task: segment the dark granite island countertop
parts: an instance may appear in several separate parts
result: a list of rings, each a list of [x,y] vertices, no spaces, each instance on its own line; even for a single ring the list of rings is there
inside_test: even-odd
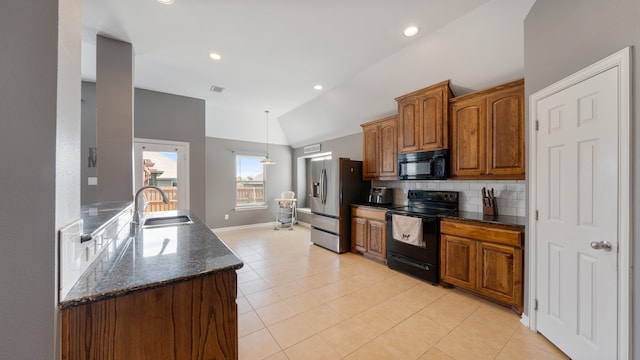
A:
[[[86,234],[92,234],[103,228],[109,221],[124,211],[133,206],[133,202],[129,201],[119,201],[117,202],[107,202],[95,203],[81,206],[81,217],[83,221],[83,232]]]
[[[243,266],[242,261],[203,223],[189,211],[164,211],[150,214],[147,218],[181,215],[188,215],[193,220],[193,224],[157,227],[139,227],[134,234],[124,234],[129,238],[119,254],[104,262],[97,261],[82,276],[59,306],[63,309],[86,303],[110,298],[141,290],[150,289],[215,273],[237,270]]]

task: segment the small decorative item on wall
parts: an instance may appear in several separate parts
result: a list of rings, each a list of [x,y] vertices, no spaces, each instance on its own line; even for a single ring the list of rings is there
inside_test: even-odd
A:
[[[88,168],[95,168],[97,163],[97,148],[95,147],[89,147],[88,164]]]

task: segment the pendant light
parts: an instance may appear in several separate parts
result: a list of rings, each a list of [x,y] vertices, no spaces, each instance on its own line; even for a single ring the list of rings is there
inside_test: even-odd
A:
[[[269,119],[269,111],[265,109],[266,117],[267,128],[266,131],[266,146],[267,150],[265,158],[261,160],[261,164],[266,165],[276,164],[274,160],[270,159],[269,154],[269,141],[268,137]]]

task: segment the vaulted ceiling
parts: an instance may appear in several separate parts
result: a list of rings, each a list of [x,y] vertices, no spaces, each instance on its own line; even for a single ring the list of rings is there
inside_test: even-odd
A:
[[[491,85],[490,75],[499,80],[518,77],[522,70],[522,54],[514,59],[513,27],[519,26],[534,0],[396,0],[321,0],[176,0],[169,6],[154,0],[83,0],[82,76],[84,80],[95,81],[95,38],[100,34],[133,43],[135,55],[135,87],[204,99],[207,104],[207,136],[264,142],[265,110],[270,110],[270,134],[272,142],[301,146],[313,141],[329,139],[358,131],[360,123],[393,112],[393,97],[448,78],[463,92],[469,87]],[[407,25],[418,25],[422,31],[411,39],[401,34]],[[495,29],[502,36],[478,42],[477,36]],[[476,56],[475,70],[469,68],[469,57]],[[217,62],[209,58],[210,51],[222,56]],[[488,29],[480,31],[477,26],[484,20]],[[211,92],[212,86],[223,88],[222,92]],[[487,55],[485,42],[493,42]],[[316,84],[322,84],[323,90],[313,90]],[[459,75],[459,84],[452,80]]]

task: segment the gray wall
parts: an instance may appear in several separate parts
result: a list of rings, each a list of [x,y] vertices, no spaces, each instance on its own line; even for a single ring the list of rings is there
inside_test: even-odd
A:
[[[97,202],[96,197],[96,185],[88,185],[88,177],[97,177],[97,167],[89,167],[89,148],[96,148],[96,136],[97,132],[96,127],[96,87],[94,82],[82,82],[81,121],[81,147],[80,160],[81,178],[80,182],[81,186],[81,204],[91,204]]]
[[[206,197],[205,178],[205,102],[204,100],[135,88],[134,137],[141,138],[189,142],[189,149],[190,207],[193,212],[202,220],[206,219],[206,210],[205,201]]]
[[[275,222],[276,212],[275,199],[279,197],[281,193],[292,189],[292,149],[288,146],[269,144],[269,155],[277,164],[266,166],[265,183],[265,199],[268,209],[238,211],[234,211],[235,203],[236,179],[235,158],[236,154],[245,155],[265,156],[267,146],[263,143],[259,143],[206,137],[206,224],[212,228],[219,228],[271,222]],[[229,214],[229,220],[224,219],[225,214]]]
[[[205,203],[205,100],[198,99],[141,89],[135,89],[134,126],[134,137],[141,138],[188,142],[190,150],[190,185],[190,207],[198,217],[204,220],[206,218]],[[88,168],[88,148],[96,146],[95,88],[96,84],[92,82],[82,82],[82,143],[81,170],[82,204],[88,204],[96,202],[95,187],[87,185],[87,176],[95,176],[95,168]],[[98,168],[101,163],[99,159]]]
[[[636,0],[619,0],[613,1],[591,0],[537,0],[525,21],[525,95],[528,96],[565,77],[629,45],[633,46],[632,69],[632,85],[632,125],[637,120],[640,109],[640,98],[637,94],[640,81],[640,58],[636,50],[640,43],[640,2]],[[640,147],[634,145],[632,150],[633,172],[633,224],[640,225],[640,192],[638,188],[638,182],[640,178]],[[635,310],[633,316],[634,344],[640,344],[640,294],[633,291],[633,302]],[[640,258],[639,233],[636,228],[633,236],[634,264],[638,264]],[[637,144],[640,140],[640,126],[633,125],[632,144]],[[640,276],[635,266],[633,277],[635,289],[640,289]],[[640,359],[639,349],[634,350],[634,359]]]
[[[333,157],[337,158],[341,157],[353,160],[362,160],[362,133],[354,134],[326,141],[320,143],[321,149],[320,153],[331,152]],[[292,171],[292,183],[294,187],[293,191],[295,191],[299,200],[299,207],[309,207],[308,200],[308,194],[307,173],[306,169],[302,168],[308,162],[303,158],[310,154],[304,154],[304,146],[293,150],[292,159],[293,168]]]
[[[96,92],[98,160],[100,164],[97,168],[98,180],[96,195],[98,201],[130,201],[133,196],[133,151],[133,108],[134,104],[133,71],[134,62],[132,44],[100,36],[97,36],[96,53]]]
[[[0,159],[0,185],[5,189],[0,207],[0,235],[2,243],[0,258],[0,353],[0,359],[51,359],[57,357],[56,340],[57,291],[56,286],[56,241],[58,224],[65,224],[79,217],[79,183],[79,168],[76,162],[80,137],[75,133],[79,119],[80,69],[78,65],[80,34],[80,0],[26,2],[21,0],[7,0],[0,5],[0,84],[8,85],[0,87],[0,153],[4,154]],[[64,54],[59,54],[58,47],[64,48]],[[64,200],[70,204],[57,204]]]

